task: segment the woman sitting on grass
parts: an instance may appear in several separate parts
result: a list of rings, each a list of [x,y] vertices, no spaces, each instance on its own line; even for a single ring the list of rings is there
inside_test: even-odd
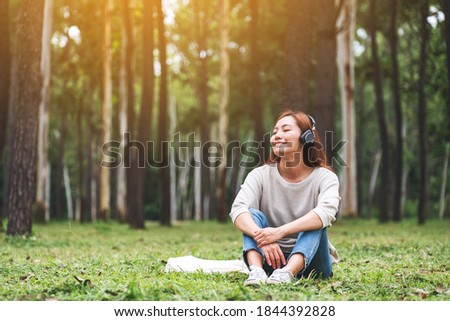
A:
[[[339,187],[338,177],[327,167],[324,152],[312,117],[301,112],[286,111],[279,115],[270,140],[272,148],[270,157],[266,164],[251,171],[248,175],[233,203],[230,216],[236,227],[243,232],[243,253],[244,261],[250,269],[250,275],[243,285],[258,286],[265,283],[270,284],[291,283],[295,277],[315,276],[325,278],[331,277],[332,273],[330,250],[331,246],[328,241],[327,228],[335,221],[340,199],[338,191]]]

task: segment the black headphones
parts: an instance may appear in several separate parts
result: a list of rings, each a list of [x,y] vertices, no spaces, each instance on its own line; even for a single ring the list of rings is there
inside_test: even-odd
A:
[[[312,128],[307,130],[301,134],[300,139],[300,141],[302,145],[309,144],[314,144],[315,140],[315,136],[314,132],[316,125],[316,123],[313,117],[307,114],[307,116],[309,119],[312,125]]]

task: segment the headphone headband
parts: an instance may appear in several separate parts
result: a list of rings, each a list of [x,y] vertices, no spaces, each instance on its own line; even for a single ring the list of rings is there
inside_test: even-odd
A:
[[[307,114],[307,116],[310,120],[312,125],[312,130],[315,130],[316,124],[315,120],[314,119],[311,115]]]

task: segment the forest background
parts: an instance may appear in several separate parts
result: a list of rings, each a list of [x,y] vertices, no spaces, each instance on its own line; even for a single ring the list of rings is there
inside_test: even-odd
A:
[[[226,223],[230,205],[248,171],[262,162],[269,151],[268,139],[277,114],[286,108],[305,111],[314,117],[331,164],[340,177],[342,202],[339,215],[388,221],[414,217],[422,225],[427,219],[449,218],[448,167],[450,132],[450,5],[446,0],[316,0],[212,0],[101,0],[0,0],[0,183],[0,220],[8,235],[31,234],[33,223],[67,219],[85,222],[114,219],[138,229],[145,228],[145,220],[159,220],[164,226],[178,220],[218,220]]]

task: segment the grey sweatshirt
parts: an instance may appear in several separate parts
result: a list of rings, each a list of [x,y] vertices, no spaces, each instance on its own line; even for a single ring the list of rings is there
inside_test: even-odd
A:
[[[240,190],[233,203],[230,214],[233,223],[239,215],[249,211],[249,208],[253,208],[258,209],[264,213],[271,227],[277,227],[295,220],[303,216],[312,211],[319,216],[323,224],[323,228],[331,226],[331,223],[335,221],[340,201],[339,190],[339,184],[337,176],[330,170],[320,167],[315,168],[311,174],[303,180],[297,183],[291,183],[285,180],[280,174],[277,168],[276,164],[268,164],[257,168],[251,171],[247,176]],[[294,246],[298,233],[290,235],[278,241],[281,248],[284,252],[290,252]]]

